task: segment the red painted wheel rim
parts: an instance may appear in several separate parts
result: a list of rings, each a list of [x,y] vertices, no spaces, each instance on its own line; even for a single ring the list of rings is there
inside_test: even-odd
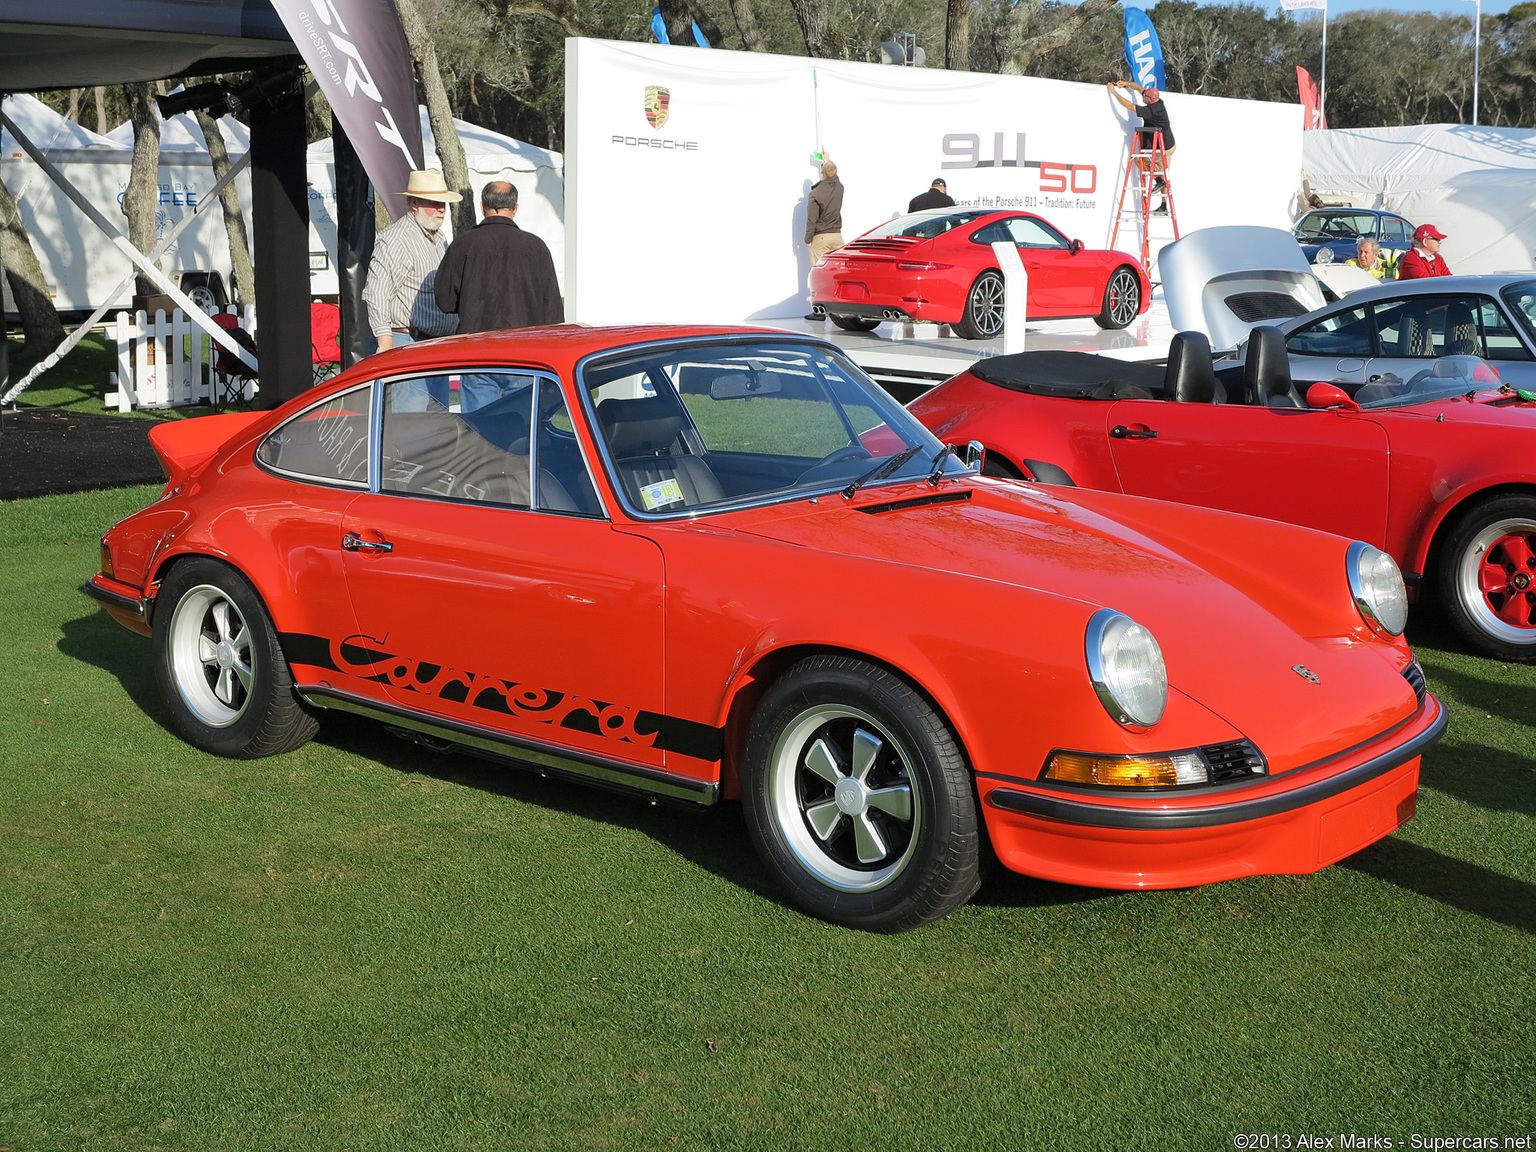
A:
[[[1506,533],[1491,543],[1477,567],[1478,586],[1490,611],[1506,624],[1521,628],[1536,628],[1536,529]]]

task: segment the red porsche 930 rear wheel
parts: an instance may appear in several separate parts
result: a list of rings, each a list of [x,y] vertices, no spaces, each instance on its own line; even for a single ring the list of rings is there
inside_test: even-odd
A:
[[[1519,494],[1491,499],[1468,512],[1448,539],[1441,556],[1439,585],[1451,623],[1472,646],[1499,659],[1536,663],[1536,500]]]
[[[850,927],[889,933],[905,931],[945,915],[969,899],[980,884],[980,822],[964,757],[947,725],[923,697],[892,673],[852,658],[824,656],[801,661],[768,691],[754,716],[748,738],[742,792],[748,827],[758,852],[797,904],[818,917]]]
[[[1129,325],[1140,312],[1141,298],[1141,282],[1132,268],[1121,266],[1111,276],[1106,285],[1101,312],[1096,318],[1097,326],[1109,330],[1122,329]]]
[[[219,561],[200,557],[177,562],[163,583],[155,604],[154,635],[156,677],[177,731],[187,742],[214,754],[236,758],[256,758],[291,751],[309,741],[319,725],[295,693],[290,672],[261,599],[242,573]]]

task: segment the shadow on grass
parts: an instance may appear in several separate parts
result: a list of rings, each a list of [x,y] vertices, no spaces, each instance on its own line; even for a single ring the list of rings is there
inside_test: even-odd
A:
[[[115,676],[132,702],[168,732],[172,730],[155,684],[151,640],[126,631],[103,610],[96,610],[63,624],[57,648],[64,655],[101,669]]]
[[[1451,744],[1435,749],[1421,763],[1421,781],[1423,785],[1466,802],[1489,810],[1536,816],[1536,766],[1530,758],[1482,744]]]
[[[1393,836],[1382,840],[1337,865],[1358,871],[1446,905],[1536,935],[1536,886]]]
[[[1536,725],[1536,686],[1512,683],[1507,679],[1482,678],[1437,660],[1433,656],[1420,654],[1420,662],[1435,680],[1443,693],[1456,703],[1480,710],[1485,714],[1529,725]],[[1503,666],[1489,662],[1486,666],[1491,676],[1497,676]]]

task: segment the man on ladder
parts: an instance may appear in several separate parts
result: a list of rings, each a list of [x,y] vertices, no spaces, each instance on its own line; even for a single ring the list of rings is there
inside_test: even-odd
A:
[[[1167,166],[1175,149],[1175,142],[1166,105],[1156,87],[1150,84],[1145,86],[1127,80],[1111,82],[1107,86],[1109,92],[1120,105],[1140,118],[1143,126],[1138,130],[1137,151],[1154,153],[1157,133],[1161,133],[1161,147],[1154,172],[1153,193],[1165,194],[1165,199],[1151,214],[1165,216],[1168,212],[1166,197],[1167,186],[1166,179]],[[1141,97],[1142,103],[1138,105],[1122,95],[1120,89],[1131,88]]]

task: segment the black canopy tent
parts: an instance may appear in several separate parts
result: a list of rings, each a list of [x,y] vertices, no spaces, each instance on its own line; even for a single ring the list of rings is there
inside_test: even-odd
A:
[[[35,0],[0,0],[0,91],[8,92],[115,84],[227,72],[281,72],[300,63],[297,50],[269,0],[78,0],[46,6]],[[261,404],[271,407],[302,392],[310,383],[308,224],[304,98],[301,88],[291,85],[250,107],[253,239],[260,357]],[[367,180],[353,150],[345,144],[338,123],[336,156],[338,189],[355,193],[338,197],[343,252],[338,253],[345,326],[349,335],[358,333],[356,305],[360,297],[357,268],[372,243],[372,214],[366,202]],[[350,363],[357,341],[344,338],[344,359]]]

